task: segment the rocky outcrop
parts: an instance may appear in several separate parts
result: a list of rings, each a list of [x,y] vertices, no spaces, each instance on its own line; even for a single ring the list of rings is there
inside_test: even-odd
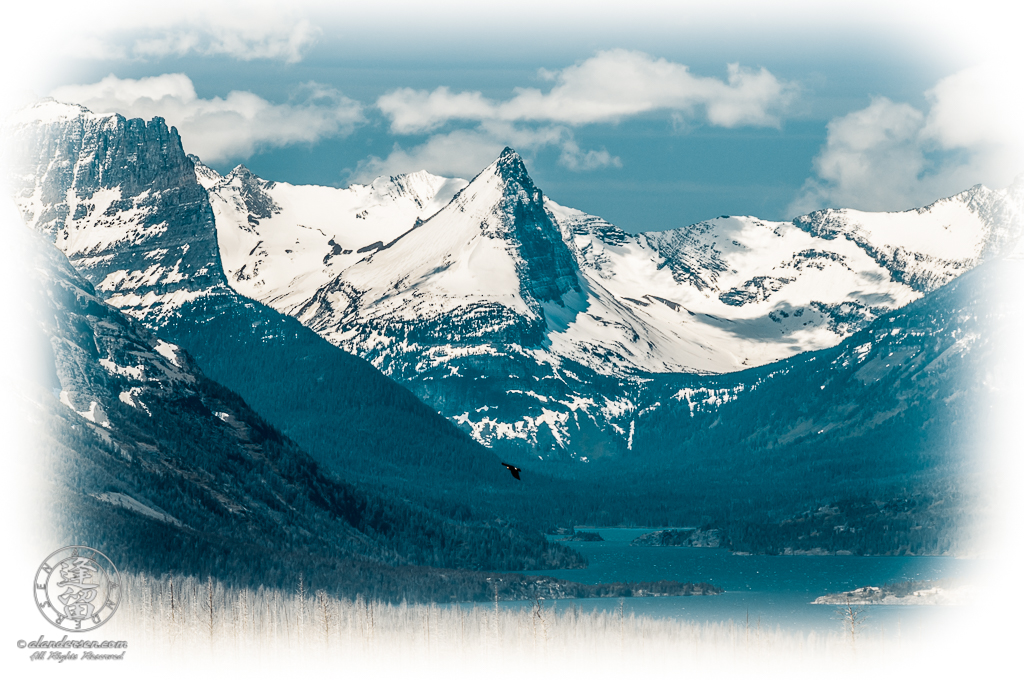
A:
[[[519,154],[506,146],[495,164],[494,171],[503,181],[503,192],[499,207],[502,219],[490,231],[494,236],[508,238],[518,250],[521,266],[521,285],[524,296],[542,302],[555,302],[561,305],[561,299],[566,293],[580,291],[573,257],[563,241],[559,230],[545,210],[543,194],[533,183]]]
[[[48,235],[84,276],[118,307],[138,317],[169,313],[176,303],[215,288],[227,290],[221,267],[213,215],[205,190],[197,181],[194,164],[185,154],[176,130],[159,117],[146,121],[114,115],[95,115],[79,107],[48,101],[37,105],[17,118],[6,136],[17,172],[12,176],[16,200],[29,226]]]
[[[258,220],[268,218],[281,211],[268,192],[274,186],[274,182],[269,182],[258,177],[243,165],[239,165],[230,172],[224,179],[229,183],[236,179],[239,190],[239,195],[250,218],[251,226],[258,226]]]

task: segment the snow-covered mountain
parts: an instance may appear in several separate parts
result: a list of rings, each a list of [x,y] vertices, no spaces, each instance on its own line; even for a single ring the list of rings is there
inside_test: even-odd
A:
[[[874,214],[848,210],[825,210],[784,223],[748,217],[723,217],[667,232],[629,234],[601,219],[554,203],[534,185],[521,158],[510,148],[470,182],[415,173],[342,189],[266,182],[240,166],[224,177],[184,154],[175,134],[156,119],[147,124],[48,102],[30,110],[16,123],[13,136],[32,150],[15,187],[29,224],[47,232],[110,300],[140,318],[157,318],[178,301],[224,285],[295,317],[337,346],[365,358],[486,444],[542,455],[593,457],[631,449],[635,416],[653,405],[645,387],[652,373],[720,374],[765,364],[834,345],[885,312],[903,306],[975,266],[1014,248],[1024,226],[1024,181],[998,192],[980,186],[914,211]],[[176,145],[158,181],[103,168],[127,167],[121,159]],[[163,130],[142,141],[140,130]]]
[[[667,232],[629,235],[598,218],[548,203],[573,246],[582,275],[606,288],[616,303],[623,303],[650,328],[671,339],[646,355],[634,354],[633,364],[648,371],[727,372],[770,363],[803,351],[832,346],[882,313],[907,304],[987,259],[1008,251],[1019,238],[1024,221],[1024,181],[1006,190],[994,191],[979,186],[921,209],[898,213],[867,213],[850,210],[826,210],[785,222],[770,222],[751,217],[723,217]],[[590,333],[565,334],[566,354],[585,344]]]
[[[883,313],[906,305],[987,259],[1009,252],[1019,238],[1024,220],[1024,181],[998,192],[979,186],[917,210],[890,214],[828,209],[786,223],[727,216],[676,230],[632,235],[594,216],[556,204],[535,187],[520,156],[508,149],[441,208],[420,198],[416,222],[394,225],[385,210],[364,214],[357,226],[350,212],[302,222],[283,207],[261,231],[258,214],[223,196],[261,193],[260,204],[280,205],[274,186],[238,170],[210,186],[222,252],[232,286],[300,319],[332,342],[371,361],[488,444],[517,439],[544,453],[552,447],[586,454],[571,442],[591,425],[615,441],[613,448],[629,448],[632,416],[647,407],[642,377],[650,372],[723,373],[771,363],[805,351],[833,346]],[[306,187],[310,203],[316,191],[353,196],[368,193],[366,186],[343,190]],[[410,177],[379,179],[374,186],[405,186]],[[261,274],[258,287],[244,277],[257,267]],[[351,260],[334,264],[337,245]],[[313,269],[297,264],[299,247]]]
[[[650,497],[673,496],[681,503],[698,508],[710,499],[733,499],[730,515],[740,506],[761,506],[757,527],[745,520],[722,528],[733,550],[781,552],[796,550],[849,550],[857,554],[969,554],[984,547],[982,528],[994,521],[991,489],[993,454],[1000,446],[998,415],[1019,389],[1018,361],[1022,319],[1019,291],[1024,280],[1024,259],[1011,257],[986,262],[905,307],[887,313],[836,346],[745,371],[715,376],[658,375],[648,391],[660,406],[636,417],[634,451],[627,464],[645,472],[644,492]]]
[[[600,373],[622,376],[640,372],[727,372],[764,364],[804,351],[831,346],[886,310],[901,307],[983,261],[1010,249],[1021,233],[1024,181],[1000,192],[979,186],[919,210],[875,214],[849,210],[825,210],[788,222],[770,222],[751,217],[724,217],[676,230],[631,235],[596,217],[559,205],[536,190],[518,154],[509,149],[469,184],[418,173],[345,189],[277,185],[260,180],[241,167],[222,180],[205,179],[215,208],[221,251],[233,288],[297,317],[337,343],[365,356],[374,356],[397,338],[394,332],[381,332],[380,325],[417,324],[487,307],[542,323],[545,349],[554,361],[570,358]],[[533,281],[546,276],[563,281],[559,290],[534,290]],[[445,352],[444,344],[430,343],[401,350]],[[448,192],[432,192],[433,187],[462,188],[447,206]]]

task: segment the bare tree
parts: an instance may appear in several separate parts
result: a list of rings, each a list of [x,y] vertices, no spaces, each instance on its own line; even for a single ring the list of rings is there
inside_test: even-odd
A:
[[[534,590],[531,594],[531,598],[533,605],[532,612],[533,616],[532,618],[534,634],[534,639],[535,645],[537,640],[537,626],[539,621],[541,628],[543,647],[546,651],[548,637],[547,622],[543,614],[543,608],[540,602],[539,594]]]
[[[857,635],[861,630],[867,617],[859,607],[855,607],[851,601],[847,598],[846,605],[837,609],[837,616],[842,622],[845,630],[849,635],[850,644],[852,649],[856,651],[856,641]]]
[[[321,621],[321,629],[323,636],[323,640],[326,645],[329,641],[329,637],[332,618],[332,614],[330,606],[330,599],[324,590],[316,590],[317,609],[320,615]]]
[[[208,629],[210,642],[212,647],[214,636],[214,615],[215,611],[214,600],[214,586],[212,576],[208,576],[207,585],[207,590],[205,606],[208,612]]]
[[[300,573],[299,577],[298,588],[299,609],[298,612],[298,636],[301,645],[302,638],[304,631],[304,626],[306,618],[306,590],[304,580],[304,575]]]

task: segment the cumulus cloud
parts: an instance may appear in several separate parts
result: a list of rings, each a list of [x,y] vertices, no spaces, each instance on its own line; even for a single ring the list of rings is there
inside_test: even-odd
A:
[[[557,72],[543,70],[540,76],[555,83],[547,93],[535,88],[517,88],[510,100],[498,101],[486,98],[479,92],[452,93],[446,86],[429,91],[406,88],[395,90],[379,98],[376,105],[391,121],[392,131],[401,134],[429,132],[452,120],[472,121],[539,122],[572,125],[611,122],[650,111],[668,110],[721,127],[779,125],[779,115],[795,94],[795,86],[779,79],[765,69],[745,69],[736,64],[727,65],[727,79],[694,76],[685,65],[654,58],[641,52],[616,49],[598,53],[593,57]]]
[[[134,39],[126,51],[126,56],[147,58],[151,57],[182,56],[193,53],[209,56],[224,55],[245,61],[257,59],[281,60],[291,64],[300,61],[306,52],[316,41],[322,31],[307,20],[303,19],[283,23],[271,23],[240,21],[229,23],[212,23],[200,26],[191,25],[170,27],[155,31],[151,35]]]
[[[591,170],[610,166],[621,167],[621,160],[617,157],[613,157],[606,149],[582,151],[574,139],[570,138],[562,143],[561,152],[558,163],[571,170]]]
[[[179,0],[172,11],[151,11],[122,0],[100,0],[92,3],[62,3],[60,9],[62,35],[49,46],[49,51],[78,59],[133,60],[189,55],[224,56],[241,60],[267,59],[294,63],[301,60],[323,32],[310,18],[314,8],[307,3],[281,3],[268,0],[217,0]],[[80,30],[86,24],[89,30]]]
[[[874,98],[869,106],[830,121],[826,144],[814,160],[815,177],[809,178],[789,209],[793,215],[825,207],[852,207],[867,210],[900,210],[919,206],[982,182],[991,187],[1003,187],[1024,170],[1024,130],[1016,117],[1021,108],[1021,94],[1015,84],[1022,76],[997,63],[969,68],[944,78],[925,94],[930,105],[927,111],[881,97]]]
[[[331,88],[312,83],[301,86],[290,101],[276,105],[248,91],[232,91],[224,98],[199,99],[191,80],[184,74],[178,73],[138,79],[121,79],[111,75],[93,84],[60,87],[50,93],[54,99],[82,104],[97,113],[119,113],[127,117],[151,118],[161,116],[178,129],[186,150],[211,163],[245,159],[262,148],[314,142],[323,138],[346,135],[363,120],[361,105]]]
[[[621,161],[604,150],[581,151],[570,130],[562,126],[542,126],[534,128],[517,127],[507,123],[490,121],[471,129],[458,129],[447,133],[431,135],[424,143],[406,149],[396,142],[389,156],[382,158],[372,156],[358,165],[349,181],[365,183],[381,175],[393,175],[426,169],[434,174],[470,178],[494,160],[505,146],[510,146],[527,155],[551,146],[561,149],[559,163],[572,170],[591,170],[603,167],[621,165]]]
[[[443,86],[430,91],[399,88],[378,98],[377,106],[391,121],[391,131],[400,134],[412,134],[430,131],[453,119],[470,120],[498,120],[495,103],[483,97],[481,92],[452,93],[448,87]]]
[[[895,103],[884,97],[874,98],[868,107],[833,120],[829,124],[826,144],[814,161],[817,178],[806,182],[802,194],[791,206],[791,211],[797,214],[828,206],[855,207],[870,210],[902,209],[913,205],[920,193],[921,176],[926,166],[925,151],[919,138],[926,116],[906,103]]]
[[[583,125],[614,122],[651,111],[668,110],[675,121],[696,121],[722,127],[779,125],[781,113],[796,93],[795,85],[780,80],[763,68],[754,71],[730,63],[725,79],[692,75],[687,66],[634,51],[617,49],[605,51],[559,71],[539,70],[540,79],[553,83],[547,92],[534,88],[516,88],[506,101],[488,98],[478,91],[454,92],[446,86],[427,91],[401,87],[378,98],[376,106],[390,122],[391,132],[401,135],[436,133],[424,143],[409,150],[397,144],[386,159],[371,158],[359,166],[354,176],[363,181],[375,172],[401,172],[425,167],[434,172],[465,175],[480,167],[480,160],[488,161],[507,144],[523,151],[535,151],[547,145],[560,148],[559,163],[570,170],[582,171],[621,166],[621,160],[604,149],[581,149],[571,129]],[[473,127],[438,133],[439,129],[449,124]]]

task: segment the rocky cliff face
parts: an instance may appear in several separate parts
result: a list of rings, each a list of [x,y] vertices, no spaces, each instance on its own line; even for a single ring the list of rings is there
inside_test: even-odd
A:
[[[226,289],[213,222],[213,214],[204,188],[198,183],[193,162],[185,155],[177,132],[158,117],[148,122],[114,115],[97,116],[79,107],[50,101],[36,105],[14,120],[7,136],[18,173],[12,178],[17,201],[29,226],[47,234],[99,291],[118,307],[138,317],[168,314],[176,305],[214,288]]]
[[[554,302],[560,305],[562,297],[571,292],[580,292],[574,259],[562,240],[560,232],[545,209],[543,195],[530,178],[522,159],[513,149],[506,147],[493,166],[493,172],[502,182],[501,196],[497,203],[497,219],[494,224],[486,221],[481,224],[482,233],[492,237],[508,239],[519,260],[522,295],[538,302]],[[453,201],[467,200],[458,195]]]

